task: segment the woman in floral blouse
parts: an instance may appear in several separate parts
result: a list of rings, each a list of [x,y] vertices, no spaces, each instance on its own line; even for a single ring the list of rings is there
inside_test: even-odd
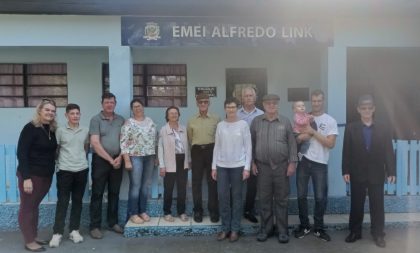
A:
[[[152,177],[155,160],[156,144],[156,125],[149,117],[144,116],[144,104],[138,99],[133,99],[130,104],[133,116],[126,121],[121,130],[121,137],[120,144],[125,164],[125,167],[128,171],[130,183],[129,189],[127,217],[134,223],[141,224],[150,220],[150,216],[146,213],[147,199],[152,181]]]

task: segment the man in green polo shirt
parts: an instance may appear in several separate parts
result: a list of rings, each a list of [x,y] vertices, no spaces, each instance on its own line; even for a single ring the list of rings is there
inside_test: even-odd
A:
[[[216,115],[208,113],[209,103],[209,95],[201,93],[196,96],[196,100],[199,111],[197,114],[190,118],[187,127],[188,139],[191,146],[192,170],[192,190],[194,206],[194,221],[199,223],[202,222],[203,211],[202,204],[202,184],[203,174],[206,175],[208,186],[208,208],[211,222],[218,222],[219,220],[218,202],[217,191],[217,182],[211,178],[211,168],[212,162],[216,128],[220,118]]]

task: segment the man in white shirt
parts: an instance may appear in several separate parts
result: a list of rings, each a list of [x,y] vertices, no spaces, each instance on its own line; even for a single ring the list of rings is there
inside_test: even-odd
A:
[[[238,118],[243,120],[247,122],[249,127],[253,119],[257,116],[264,114],[264,112],[255,106],[256,98],[256,90],[252,87],[246,87],[242,89],[242,107],[237,111]],[[255,200],[257,189],[257,178],[252,172],[249,178],[248,177],[247,184],[246,199],[244,209],[244,217],[248,220],[253,223],[257,223],[258,221],[254,213]]]
[[[331,239],[324,229],[324,222],[323,218],[327,204],[328,192],[328,170],[329,150],[335,146],[336,138],[338,134],[337,121],[324,112],[324,93],[320,90],[316,90],[311,93],[312,114],[318,130],[315,130],[309,126],[304,130],[302,134],[297,137],[298,142],[309,140],[310,144],[308,150],[304,153],[301,161],[299,162],[297,170],[297,190],[300,225],[294,232],[296,238],[301,238],[310,233],[311,229],[308,217],[308,209],[307,196],[309,179],[312,178],[314,189],[315,200],[314,215],[314,235],[319,238],[325,241],[330,241]]]

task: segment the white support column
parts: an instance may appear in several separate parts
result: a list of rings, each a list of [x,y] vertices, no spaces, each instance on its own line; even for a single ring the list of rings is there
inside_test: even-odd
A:
[[[133,72],[132,61],[131,48],[126,46],[109,46],[109,63],[110,91],[116,96],[117,100],[116,112],[120,114],[126,118],[128,118],[130,114],[130,108],[129,104],[133,96]]]
[[[342,160],[342,153],[344,129],[344,125],[346,122],[346,91],[347,69],[347,47],[330,47],[328,50],[328,64],[327,62],[328,70],[327,79],[328,83],[326,95],[327,97],[327,113],[337,120],[338,125],[339,135],[337,138],[335,148],[331,150],[329,164],[329,196],[346,196],[346,186],[342,178],[341,166]]]

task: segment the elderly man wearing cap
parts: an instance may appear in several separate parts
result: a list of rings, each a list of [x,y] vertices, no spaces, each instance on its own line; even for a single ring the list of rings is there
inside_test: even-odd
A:
[[[295,171],[295,165],[298,159],[297,152],[297,146],[290,121],[285,117],[278,114],[278,104],[280,99],[277,95],[269,94],[263,97],[264,114],[256,117],[251,124],[251,130],[253,161],[252,165],[253,173],[258,176],[257,183],[257,191],[260,207],[260,230],[257,236],[257,240],[262,242],[267,240],[268,237],[273,234],[274,225],[273,210],[273,203],[275,207],[275,214],[277,227],[279,235],[278,239],[280,243],[286,243],[289,241],[288,230],[288,208],[289,178]]]
[[[209,95],[201,93],[196,96],[196,101],[199,112],[188,120],[187,131],[189,143],[191,145],[192,179],[192,191],[194,207],[193,209],[194,213],[193,220],[198,223],[202,222],[203,213],[202,202],[202,184],[203,174],[206,175],[208,186],[208,208],[211,222],[215,223],[219,221],[218,201],[217,192],[217,184],[211,175],[211,167],[212,163],[216,129],[217,125],[220,120],[218,116],[208,113],[208,109],[210,104]]]
[[[395,183],[395,160],[392,145],[392,137],[391,132],[385,125],[374,120],[375,105],[371,95],[363,95],[359,98],[357,110],[360,115],[360,120],[350,123],[346,126],[344,138],[342,161],[342,172],[345,183],[350,183],[351,201],[351,206],[349,224],[350,233],[345,240],[348,243],[352,243],[361,238],[364,209],[364,204],[366,197],[366,190],[369,196],[369,204],[371,219],[371,233],[375,242],[378,247],[385,247],[384,234],[384,185],[385,177],[388,176],[388,182]]]

